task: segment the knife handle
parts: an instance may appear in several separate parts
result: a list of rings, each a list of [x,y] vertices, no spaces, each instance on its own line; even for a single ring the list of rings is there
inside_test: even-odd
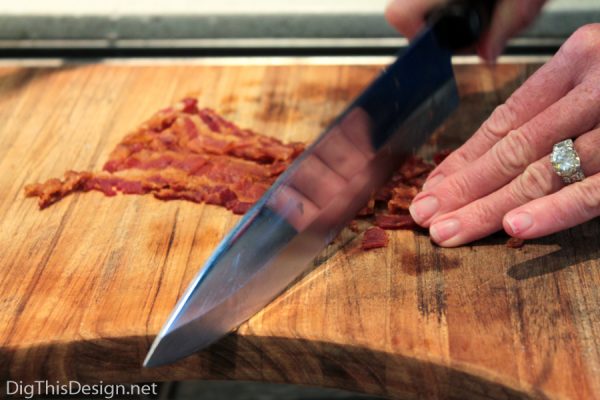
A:
[[[426,17],[427,22],[432,28],[437,38],[441,45],[454,51],[465,49],[475,45],[481,36],[489,27],[495,6],[496,0],[452,0],[452,1],[434,9]]]

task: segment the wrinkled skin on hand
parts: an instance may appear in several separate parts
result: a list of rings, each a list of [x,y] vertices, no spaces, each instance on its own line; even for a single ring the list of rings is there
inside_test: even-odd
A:
[[[600,23],[580,27],[563,45],[554,57],[526,81],[504,104],[500,105],[466,143],[450,155],[428,177],[423,192],[416,196],[410,208],[411,214],[417,223],[429,229],[433,240],[443,246],[457,246],[479,239],[503,228],[511,236],[523,239],[537,238],[578,225],[600,215]],[[549,157],[554,144],[573,137],[585,177],[583,181],[566,185],[553,169]]]

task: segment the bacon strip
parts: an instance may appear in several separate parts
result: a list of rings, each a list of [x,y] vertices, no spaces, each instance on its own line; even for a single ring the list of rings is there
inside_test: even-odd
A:
[[[124,194],[143,194],[150,193],[162,200],[180,199],[223,206],[237,214],[245,213],[262,195],[274,181],[304,149],[304,145],[300,143],[285,144],[277,139],[257,134],[250,130],[239,128],[210,109],[198,109],[196,99],[186,98],[173,107],[161,110],[118,144],[104,165],[103,172],[66,172],[63,180],[51,179],[46,182],[25,186],[25,193],[27,197],[37,196],[40,208],[45,208],[74,192],[96,190],[113,197],[118,191]]]
[[[365,232],[362,240],[361,247],[364,250],[370,250],[372,249],[386,247],[388,243],[388,237],[386,232],[382,229],[378,227],[372,227]]]

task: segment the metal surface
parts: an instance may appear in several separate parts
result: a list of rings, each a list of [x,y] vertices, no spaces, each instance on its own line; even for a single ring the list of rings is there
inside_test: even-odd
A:
[[[307,269],[313,259],[361,209],[374,191],[385,182],[406,156],[415,151],[459,103],[448,50],[440,48],[431,32],[425,31],[298,159],[289,168],[221,243],[187,290],[153,344],[144,363],[146,367],[157,366],[175,361],[207,346],[235,328],[261,309]]]

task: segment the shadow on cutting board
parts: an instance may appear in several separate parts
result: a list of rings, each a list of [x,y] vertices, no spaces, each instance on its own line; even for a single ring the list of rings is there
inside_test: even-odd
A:
[[[31,346],[25,349],[0,348],[0,379],[28,382],[47,378],[50,382],[74,380],[83,383],[119,383],[203,380],[258,381],[290,384],[311,385],[379,396],[398,398],[423,398],[478,399],[501,398],[521,399],[544,398],[543,394],[537,392],[525,393],[509,378],[499,376],[456,364],[450,366],[442,362],[437,363],[401,354],[393,354],[363,347],[337,344],[314,340],[258,336],[241,336],[230,334],[209,348],[170,366],[144,369],[140,366],[146,349],[140,345],[149,341],[147,337],[130,337],[87,340]],[[33,361],[31,355],[35,354],[35,362],[22,363],[27,352],[29,361]]]
[[[507,272],[508,276],[516,280],[523,280],[541,276],[563,270],[575,265],[600,258],[600,246],[597,239],[600,238],[600,218],[596,219],[566,231],[543,238],[527,241],[526,243],[545,245],[558,245],[559,249],[544,255],[536,257],[514,265],[509,268]]]

